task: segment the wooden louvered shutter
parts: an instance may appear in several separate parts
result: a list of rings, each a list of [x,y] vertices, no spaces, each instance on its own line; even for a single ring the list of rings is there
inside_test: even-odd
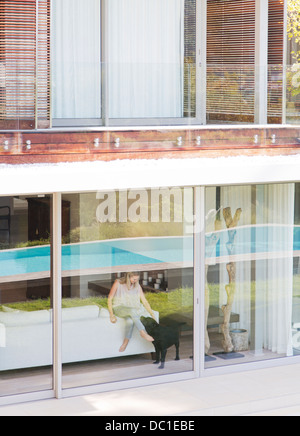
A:
[[[255,80],[255,0],[208,0],[207,33],[207,113],[208,121],[254,122]]]
[[[37,109],[36,107],[37,115],[37,128],[49,128],[51,124],[50,117],[51,116],[50,109],[50,102],[51,98],[50,91],[51,86],[50,65],[50,22],[51,16],[50,12],[51,2],[50,0],[38,0],[38,37],[37,44],[38,42],[37,55]]]
[[[269,30],[268,53],[268,123],[282,123],[283,85],[283,76],[285,72],[283,69],[284,59],[284,33],[285,29],[284,22],[284,0],[269,0]]]
[[[0,129],[31,129],[41,127],[49,127],[50,113],[50,77],[49,68],[50,46],[50,0],[0,0],[0,25],[1,29],[0,40]]]

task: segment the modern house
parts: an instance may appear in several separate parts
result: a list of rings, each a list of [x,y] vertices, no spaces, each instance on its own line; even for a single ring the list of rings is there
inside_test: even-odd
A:
[[[209,376],[300,361],[300,70],[296,55],[298,48],[290,28],[293,14],[289,0],[1,0],[0,5],[0,404],[46,398],[61,397]],[[108,295],[114,282],[128,272],[138,272],[143,292],[161,326],[173,329],[180,337],[180,360],[175,360],[175,347],[168,350],[164,369],[153,364],[154,345],[141,338],[136,328],[126,350],[120,353],[127,321],[119,317],[114,325],[109,318]]]

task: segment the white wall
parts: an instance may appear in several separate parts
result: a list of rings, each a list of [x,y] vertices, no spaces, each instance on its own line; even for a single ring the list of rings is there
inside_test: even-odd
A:
[[[57,164],[36,164],[16,166],[0,165],[0,195],[31,194],[61,192],[78,192],[102,190],[145,188],[169,186],[206,186],[260,183],[271,183],[300,181],[300,155],[269,157],[265,156],[251,157],[246,156],[223,158],[166,159],[154,160],[119,160],[108,162],[67,163]]]

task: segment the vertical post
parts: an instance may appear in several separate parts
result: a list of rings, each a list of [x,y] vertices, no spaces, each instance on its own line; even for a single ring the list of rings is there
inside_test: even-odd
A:
[[[268,93],[268,20],[268,10],[269,12],[268,0],[256,0],[256,16],[255,31],[256,35],[255,40],[255,124],[267,124]]]
[[[195,219],[194,228],[194,370],[198,378],[203,375],[205,367],[205,187],[196,187],[194,190],[194,215]]]
[[[197,0],[196,7],[197,24],[196,25],[196,54],[197,52],[196,61],[196,119],[199,124],[206,125],[206,103],[207,95],[206,91],[207,83],[207,0]]]
[[[52,242],[52,263],[53,297],[53,367],[54,387],[55,395],[58,399],[62,397],[62,343],[61,336],[62,294],[61,258],[62,210],[61,194],[56,192],[53,196],[53,208],[52,217],[53,223],[52,227],[53,229]]]
[[[53,43],[52,45],[54,29],[53,28],[53,0],[50,0],[50,22],[49,27],[50,25],[49,33],[50,31],[49,42],[50,46],[49,48],[50,52],[49,73],[49,95],[50,103],[49,101],[50,106],[49,115],[49,128],[51,129],[53,126],[53,112],[52,95],[53,81],[52,83],[53,74],[52,61],[50,60],[54,59],[53,52]]]
[[[288,49],[287,51],[288,43],[287,23],[288,15],[288,9],[287,0],[284,0],[284,6],[283,4],[284,9],[283,38],[283,63],[282,72],[283,76],[282,85],[282,124],[286,124],[287,120],[286,112],[287,110],[287,76],[288,54]]]
[[[259,335],[261,331],[256,332],[256,324],[257,320],[256,311],[257,307],[256,306],[256,260],[251,260],[251,281],[250,279],[251,286],[250,290],[251,296],[251,334],[250,339],[251,349],[255,351],[261,348],[259,344],[259,347],[256,341],[257,338],[256,333]],[[257,200],[256,185],[252,185],[251,190],[251,245],[254,241],[256,247],[256,237],[257,239],[256,230],[256,223],[257,225],[256,214]]]
[[[35,56],[36,57],[35,62],[35,129],[38,129],[38,90],[39,82],[38,84],[39,72],[39,0],[36,0],[36,32],[35,37],[36,41]]]
[[[253,260],[251,263],[251,284],[252,282],[251,291],[251,336],[250,340],[251,344],[251,350],[255,356],[261,356],[265,353],[263,352],[264,322],[264,308],[265,288],[267,285],[267,260]],[[263,208],[257,208],[256,204],[264,204],[264,197],[265,185],[252,185],[252,201],[251,214],[252,216],[251,223],[254,227],[251,232],[251,243],[255,242],[255,254],[257,250],[258,236],[256,230],[256,226],[264,221],[263,212]],[[260,284],[257,283],[256,277],[258,267],[262,271],[260,275]]]
[[[109,26],[108,21],[109,17],[108,8],[108,4],[107,0],[101,0],[101,76],[102,74],[101,81],[102,86],[101,89],[101,110],[103,125],[108,127],[109,121],[109,76],[108,53],[108,30]]]

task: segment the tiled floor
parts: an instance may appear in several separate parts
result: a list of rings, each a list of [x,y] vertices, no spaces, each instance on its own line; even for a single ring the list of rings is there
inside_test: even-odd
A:
[[[89,395],[61,400],[47,400],[12,406],[0,407],[0,416],[145,416],[167,416],[174,415],[193,416],[197,415],[210,416],[267,415],[284,416],[300,416],[300,364],[249,371],[235,374],[212,376],[207,378],[125,390],[116,392]]]
[[[103,383],[115,382],[161,375],[193,371],[193,360],[190,358],[193,353],[193,336],[188,332],[184,332],[181,337],[180,350],[180,361],[175,361],[175,346],[169,349],[166,358],[166,364],[164,370],[159,370],[157,365],[153,365],[153,359],[149,353],[133,356],[124,357],[120,356],[116,358],[74,363],[63,365],[63,374],[62,383],[64,389],[76,387],[96,385]],[[52,387],[52,367],[45,367],[43,368],[37,368],[4,372],[0,373],[0,388],[1,396],[7,396],[35,391],[50,390]]]

